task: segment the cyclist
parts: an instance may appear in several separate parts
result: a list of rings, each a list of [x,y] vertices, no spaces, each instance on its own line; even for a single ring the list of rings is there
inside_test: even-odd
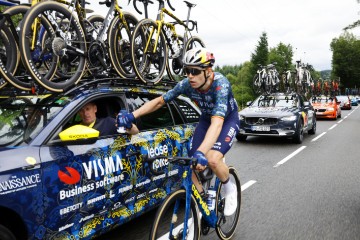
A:
[[[163,95],[148,102],[138,109],[131,113],[125,113],[119,116],[122,125],[127,128],[131,126],[135,119],[152,112],[162,107],[165,103],[169,102],[178,96],[182,94],[186,95],[194,101],[201,110],[202,113],[191,143],[190,156],[197,158],[199,164],[196,166],[196,170],[203,171],[207,163],[224,185],[226,202],[225,205],[224,214],[228,216],[233,214],[236,210],[237,206],[237,192],[235,184],[230,181],[228,166],[224,163],[223,158],[230,148],[239,129],[240,122],[238,114],[238,107],[229,82],[223,75],[212,70],[215,60],[213,53],[204,48],[195,48],[187,51],[183,59],[184,69],[187,77],[181,81],[172,89]],[[195,185],[199,186],[201,184],[194,181]]]

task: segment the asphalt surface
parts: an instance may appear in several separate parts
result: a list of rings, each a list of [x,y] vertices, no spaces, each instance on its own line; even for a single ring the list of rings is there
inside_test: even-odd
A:
[[[236,233],[233,239],[256,240],[272,239],[277,240],[286,239],[324,239],[328,240],[335,239],[348,240],[360,239],[360,146],[359,142],[360,126],[360,109],[354,106],[352,110],[342,110],[342,119],[334,120],[317,120],[317,133],[313,135],[305,134],[303,144],[293,144],[290,139],[250,137],[244,142],[236,142],[226,157],[227,163],[236,167],[239,173],[242,186],[242,201],[240,219]],[[152,211],[112,231],[97,239],[147,239],[155,211]],[[203,235],[201,239],[217,239],[215,232],[211,232],[207,237]]]

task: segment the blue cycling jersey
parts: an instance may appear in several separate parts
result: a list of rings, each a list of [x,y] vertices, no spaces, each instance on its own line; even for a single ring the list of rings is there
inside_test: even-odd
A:
[[[174,88],[163,95],[164,102],[168,102],[180,95],[183,94],[189,97],[200,109],[202,113],[201,117],[202,119],[210,122],[212,116],[216,116],[221,117],[225,119],[233,113],[238,111],[238,107],[235,99],[233,95],[230,83],[227,78],[220,73],[214,72],[214,80],[210,87],[207,91],[203,92],[191,87],[188,77],[179,82]]]

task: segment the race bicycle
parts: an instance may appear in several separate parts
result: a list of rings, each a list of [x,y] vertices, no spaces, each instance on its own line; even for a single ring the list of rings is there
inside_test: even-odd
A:
[[[86,17],[85,0],[74,0],[70,2],[63,0],[56,1],[45,1],[37,4],[30,9],[24,17],[20,34],[20,52],[26,68],[32,77],[41,85],[48,90],[56,92],[63,92],[68,88],[78,83],[85,72],[94,76],[108,76],[113,66],[120,75],[122,71],[120,68],[122,61],[118,54],[110,51],[109,48],[120,49],[112,47],[117,43],[124,43],[129,38],[137,20],[132,14],[123,12],[119,6],[117,0],[107,0],[100,3],[108,5],[109,9],[106,17],[97,16],[91,22]],[[37,67],[33,60],[33,53],[37,45],[43,45],[44,40],[46,47],[43,52],[51,53],[52,59],[48,63],[52,68],[42,73]],[[50,23],[50,28],[46,29],[46,40],[38,39],[36,34],[45,23]],[[125,41],[118,41],[121,35]],[[56,75],[57,71],[61,73]]]
[[[280,81],[278,75],[279,77],[279,75],[275,66],[278,63],[274,62],[272,64],[268,64],[266,68],[267,68],[267,77],[269,78],[268,81],[270,84],[270,92],[275,92],[279,91],[279,87]]]
[[[262,66],[261,64],[258,64],[258,69],[253,79],[253,89],[256,94],[260,94],[264,93],[269,94],[271,93],[271,84],[269,81],[267,70],[266,66]]]
[[[155,84],[160,81],[163,77],[165,70],[167,70],[168,78],[172,80],[176,80],[182,76],[183,72],[183,68],[182,59],[187,50],[197,47],[205,47],[204,43],[199,37],[191,36],[191,32],[198,24],[194,21],[189,20],[191,9],[197,5],[184,1],[188,8],[187,20],[183,21],[177,17],[165,7],[165,0],[157,0],[159,4],[158,12],[156,21],[149,19],[143,19],[137,24],[132,36],[131,43],[131,53],[133,66],[136,74],[139,79],[146,83],[151,83]],[[183,37],[176,33],[175,24],[182,26],[184,29],[184,33]],[[171,17],[176,22],[165,22],[164,17],[165,14]],[[171,10],[175,11],[169,0],[167,0],[168,5]],[[193,23],[191,27],[189,27],[189,23]]]
[[[197,164],[197,159],[186,157],[176,157],[158,156],[152,158],[148,157],[143,160],[151,167],[153,161],[160,158],[167,158],[169,164],[176,164],[183,167],[182,176],[182,184],[181,188],[167,196],[157,211],[151,230],[150,235],[150,240],[161,239],[200,239],[200,234],[208,235],[210,228],[215,228],[217,234],[220,239],[230,239],[234,234],[239,220],[241,200],[241,187],[239,177],[235,168],[230,166],[229,171],[231,181],[236,184],[238,204],[235,213],[230,216],[224,216],[224,207],[226,203],[223,186],[221,182],[209,168],[202,172],[192,171]],[[192,182],[192,172],[202,184],[202,194]],[[163,174],[163,171],[156,171],[149,167],[154,174]]]

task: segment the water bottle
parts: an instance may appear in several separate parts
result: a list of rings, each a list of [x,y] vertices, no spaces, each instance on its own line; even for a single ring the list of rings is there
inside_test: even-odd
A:
[[[213,210],[215,209],[215,205],[216,191],[215,191],[211,189],[209,189],[207,193],[207,203],[209,210]]]
[[[120,125],[119,117],[117,115],[117,123],[118,127],[117,128],[117,132],[121,134],[126,133],[126,131],[125,127],[121,126]],[[119,112],[123,114],[126,113],[128,112],[126,110],[122,110]]]

